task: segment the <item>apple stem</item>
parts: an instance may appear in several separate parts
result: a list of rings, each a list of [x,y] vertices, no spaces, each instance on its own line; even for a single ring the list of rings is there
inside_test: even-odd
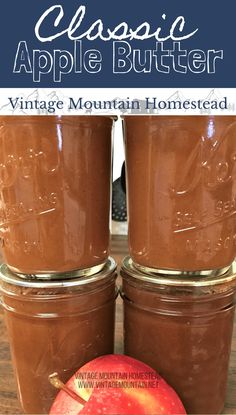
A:
[[[52,386],[53,386],[58,389],[65,391],[68,395],[79,403],[84,406],[87,402],[86,400],[85,400],[72,390],[67,387],[60,379],[58,375],[59,374],[55,372],[49,376],[49,380]]]

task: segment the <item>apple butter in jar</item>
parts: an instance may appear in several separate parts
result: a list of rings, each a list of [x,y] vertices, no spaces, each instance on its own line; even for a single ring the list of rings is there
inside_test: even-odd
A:
[[[128,205],[129,245],[130,254],[136,266],[144,272],[178,271],[190,272],[200,270],[209,276],[214,269],[223,274],[235,259],[236,250],[236,116],[124,116],[124,120]]]
[[[189,279],[165,275],[158,277],[155,273],[148,275],[137,270],[130,258],[126,258],[121,269],[123,280],[122,296],[124,301],[124,346],[125,354],[142,361],[153,368],[176,390],[188,414],[220,414],[224,406],[235,309],[236,275],[236,268],[235,264],[223,275],[216,277],[193,277]]]
[[[4,309],[7,326],[13,364],[18,387],[18,395],[24,413],[31,414],[47,414],[58,391],[49,381],[49,376],[56,372],[62,382],[67,382],[74,373],[87,362],[99,356],[114,353],[114,334],[115,300],[117,296],[116,279],[116,265],[113,259],[109,258],[103,270],[95,275],[56,281],[44,281],[24,279],[12,273],[6,265],[2,265],[0,271],[0,290],[2,305]]]
[[[40,274],[40,279],[45,274],[62,273],[77,270],[85,270],[91,274],[98,272],[105,264],[109,254],[109,220],[111,173],[111,146],[114,117],[106,116],[0,116],[0,241],[5,261],[13,272],[25,274]]]

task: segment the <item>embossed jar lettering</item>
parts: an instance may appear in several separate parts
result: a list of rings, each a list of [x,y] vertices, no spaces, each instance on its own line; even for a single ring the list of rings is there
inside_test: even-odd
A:
[[[136,265],[142,268],[158,270],[167,269],[187,271],[209,270],[228,267],[236,255],[235,239],[236,226],[236,116],[126,116],[124,122],[128,191],[129,235],[130,254]]]
[[[63,116],[1,116],[0,121],[0,238],[5,260],[14,272],[44,275],[87,268],[92,273],[102,268],[108,256],[109,234],[110,175],[111,169],[111,141],[113,117]]]

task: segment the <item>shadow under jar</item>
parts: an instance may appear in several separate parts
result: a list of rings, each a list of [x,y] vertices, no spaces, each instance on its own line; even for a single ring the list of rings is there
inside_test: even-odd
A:
[[[2,265],[0,271],[0,290],[7,326],[13,364],[18,387],[18,395],[24,413],[31,414],[47,414],[58,391],[50,383],[48,377],[56,371],[64,383],[83,365],[92,359],[102,355],[113,353],[114,349],[114,334],[115,300],[117,296],[115,264],[114,260],[109,259],[101,272],[89,277],[49,282],[41,281],[28,281],[20,278],[9,270],[6,265]]]
[[[130,255],[135,263],[142,271],[167,270],[193,271],[200,270],[210,274],[211,270],[228,268],[235,257],[236,249],[236,116],[125,116],[124,121],[128,206],[129,242]]]
[[[185,279],[164,276],[148,275],[137,271],[134,267],[131,258],[125,258],[121,272],[123,279],[122,295],[124,302],[124,348],[125,354],[142,361],[157,370],[176,391],[179,395],[188,414],[220,414],[224,406],[235,309],[236,275],[236,267],[232,268],[225,274],[219,277],[212,277]]]
[[[111,146],[114,117],[101,116],[0,116],[0,239],[5,261],[14,272],[29,274],[57,273],[89,268],[91,273],[99,271],[107,260],[109,252],[109,218],[111,175]]]

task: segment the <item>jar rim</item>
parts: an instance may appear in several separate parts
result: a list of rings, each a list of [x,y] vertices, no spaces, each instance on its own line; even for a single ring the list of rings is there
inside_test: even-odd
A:
[[[80,114],[82,115],[30,115],[32,116],[26,115],[8,115],[0,116],[0,126],[3,126],[5,124],[10,124],[18,122],[20,123],[24,123],[28,122],[33,123],[48,122],[58,124],[64,124],[69,123],[73,124],[73,119],[78,121],[81,123],[85,123],[90,122],[93,118],[97,121],[106,119],[107,120],[117,121],[118,118],[117,115],[96,115],[98,114],[90,115],[86,115]]]
[[[25,279],[14,273],[8,268],[7,264],[2,264],[0,267],[0,282],[2,281],[11,285],[13,285],[30,288],[66,288],[85,285],[105,279],[108,276],[114,273],[117,267],[115,260],[109,256],[103,269],[99,272],[95,274],[88,276],[87,275],[74,278],[68,278],[55,280],[33,280],[29,278],[27,280],[27,275],[25,275]]]
[[[151,115],[147,113],[148,114],[130,114],[122,115],[120,116],[122,120],[129,119],[141,118],[150,119],[162,119],[164,120],[171,117],[173,119],[187,119],[191,117],[193,117],[204,120],[211,118],[214,119],[220,119],[225,118],[236,119],[236,115],[214,115],[212,114],[208,115],[194,114],[196,115],[191,114],[187,115],[167,115],[151,114]]]

